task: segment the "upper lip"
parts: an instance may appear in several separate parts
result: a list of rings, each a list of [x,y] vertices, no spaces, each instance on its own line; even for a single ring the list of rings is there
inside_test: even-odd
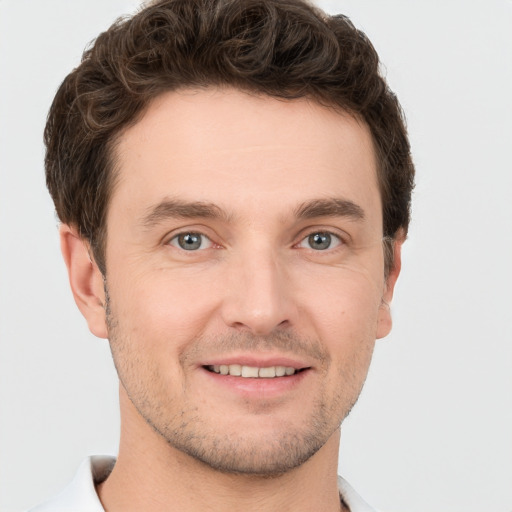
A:
[[[213,357],[201,362],[200,366],[227,365],[238,364],[244,366],[263,368],[277,366],[291,367],[297,370],[311,367],[312,366],[309,362],[289,356],[281,355],[242,354],[241,354],[237,355],[230,355]]]

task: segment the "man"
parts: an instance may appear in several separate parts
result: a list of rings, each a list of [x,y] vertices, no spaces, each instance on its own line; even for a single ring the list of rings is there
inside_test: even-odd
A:
[[[344,16],[330,17],[301,0],[160,0],[101,34],[57,92],[45,129],[47,183],[61,221],[61,245],[74,297],[93,334],[109,340],[120,382],[121,434],[118,460],[96,457],[85,461],[73,483],[58,498],[34,510],[127,511],[135,510],[356,511],[373,510],[336,474],[341,423],[357,400],[367,373],[375,341],[387,335],[391,327],[389,305],[400,270],[400,249],[407,233],[414,171],[399,105],[378,72],[379,59],[369,41]]]

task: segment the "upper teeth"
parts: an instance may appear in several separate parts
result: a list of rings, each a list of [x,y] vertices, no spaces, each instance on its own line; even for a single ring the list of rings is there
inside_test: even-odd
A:
[[[269,378],[287,376],[293,375],[296,371],[296,369],[292,367],[279,366],[261,367],[254,367],[237,364],[233,364],[229,365],[212,365],[208,367],[211,371],[225,375],[239,376],[248,378],[249,377],[256,378],[254,377]]]

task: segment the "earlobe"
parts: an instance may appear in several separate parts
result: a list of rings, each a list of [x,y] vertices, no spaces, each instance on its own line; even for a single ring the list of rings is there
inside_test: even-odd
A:
[[[77,232],[72,226],[62,224],[59,231],[62,254],[68,271],[69,281],[76,304],[87,322],[90,330],[94,335],[104,339],[108,337],[105,308],[105,298],[103,277],[90,252],[90,246]]]
[[[394,289],[401,270],[401,248],[404,240],[402,236],[397,236],[393,243],[393,264],[385,283],[385,288],[379,310],[376,339],[384,338],[390,333],[392,326],[392,320],[390,306],[393,296]]]

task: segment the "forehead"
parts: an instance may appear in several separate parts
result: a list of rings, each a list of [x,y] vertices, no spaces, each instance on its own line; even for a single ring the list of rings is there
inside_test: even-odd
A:
[[[122,134],[116,149],[116,160],[119,173],[118,182],[111,201],[111,208],[122,206],[134,210],[156,202],[166,195],[177,196],[185,200],[214,202],[227,209],[246,208],[255,202],[262,206],[283,206],[303,201],[311,197],[342,196],[363,204],[380,203],[377,185],[375,156],[370,132],[366,124],[345,113],[336,112],[309,99],[281,100],[265,96],[251,95],[237,90],[212,88],[204,90],[187,90],[165,93],[154,100],[141,119]]]

